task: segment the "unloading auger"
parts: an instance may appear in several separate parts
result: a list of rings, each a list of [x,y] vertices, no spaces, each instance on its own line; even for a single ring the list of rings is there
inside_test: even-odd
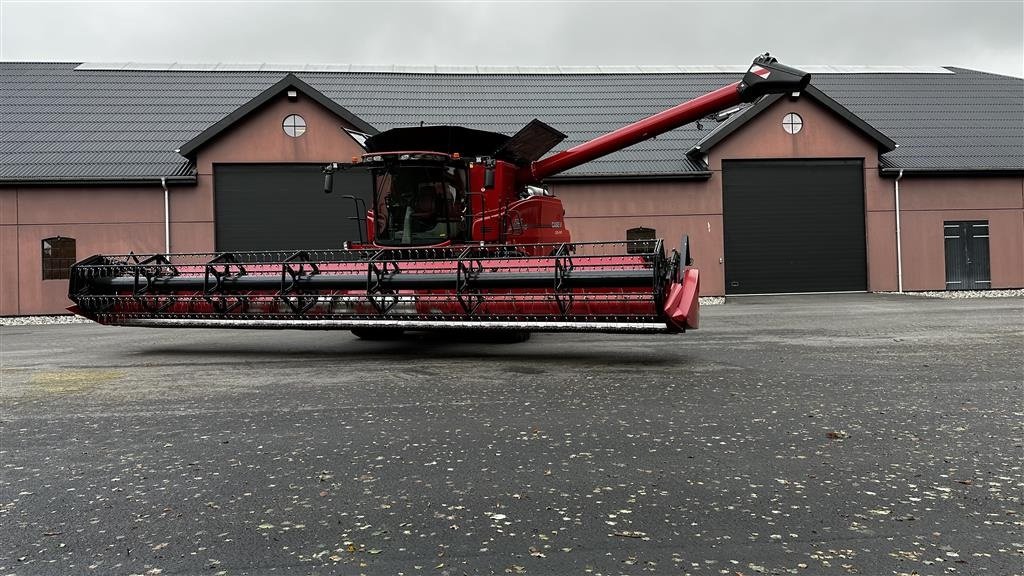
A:
[[[360,219],[360,237],[330,250],[227,252],[205,254],[95,255],[72,265],[69,284],[70,310],[103,324],[124,326],[301,329],[346,329],[366,338],[390,337],[407,330],[495,330],[519,334],[538,332],[677,333],[699,327],[699,275],[690,258],[687,238],[669,248],[659,239],[618,242],[572,242],[561,202],[543,187],[543,179],[707,116],[768,94],[803,91],[811,78],[807,73],[782,65],[766,54],[755,59],[742,80],[543,159],[566,135],[535,119],[513,136],[453,126],[395,128],[367,138],[365,155],[325,167],[325,192],[332,192],[334,172],[368,170],[373,184],[371,204]]]

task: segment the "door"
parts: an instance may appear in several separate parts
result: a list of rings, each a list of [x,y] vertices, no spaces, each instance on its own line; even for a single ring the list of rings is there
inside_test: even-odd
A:
[[[724,266],[727,294],[863,291],[867,288],[863,166],[862,160],[804,160],[723,161]]]
[[[949,221],[944,223],[946,290],[960,290],[989,289],[991,285],[989,249],[989,228],[988,221]]]
[[[288,250],[340,248],[344,242],[365,239],[365,211],[372,193],[370,177],[366,172],[335,174],[334,191],[330,194],[324,194],[322,166],[310,164],[228,164],[214,166],[216,250],[222,251]],[[353,195],[365,201],[357,208],[353,200],[343,197]]]

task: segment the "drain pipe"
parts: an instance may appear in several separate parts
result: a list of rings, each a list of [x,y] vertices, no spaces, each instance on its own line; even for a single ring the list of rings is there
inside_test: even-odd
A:
[[[904,170],[901,168],[895,180],[895,217],[896,231],[897,265],[898,291],[901,295],[904,291],[903,286],[902,248],[901,247],[901,223],[900,200],[899,182],[903,175]]]
[[[160,177],[160,183],[164,193],[164,218],[165,254],[170,254],[170,233],[169,210],[169,190],[168,190],[165,177]]]

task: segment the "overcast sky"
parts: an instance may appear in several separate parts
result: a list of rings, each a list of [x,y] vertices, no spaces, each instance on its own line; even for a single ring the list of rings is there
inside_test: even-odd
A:
[[[0,0],[0,60],[406,64],[582,65],[591,64],[743,64],[765,50],[792,64],[953,65],[1024,77],[1024,0],[999,2],[453,2],[33,2]]]

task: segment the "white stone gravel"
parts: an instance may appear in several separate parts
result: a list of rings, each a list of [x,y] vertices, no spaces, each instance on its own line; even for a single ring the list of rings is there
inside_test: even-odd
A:
[[[725,297],[716,296],[714,297],[699,297],[699,303],[701,306],[718,305],[722,305],[726,303]]]
[[[954,299],[983,298],[1024,297],[1024,289],[1004,289],[1000,290],[962,290],[938,291],[904,292],[905,295],[933,298]],[[888,294],[898,294],[895,291]]]
[[[49,315],[45,316],[20,316],[0,317],[0,326],[42,325],[55,324],[72,324],[89,323],[93,321],[74,315]]]

